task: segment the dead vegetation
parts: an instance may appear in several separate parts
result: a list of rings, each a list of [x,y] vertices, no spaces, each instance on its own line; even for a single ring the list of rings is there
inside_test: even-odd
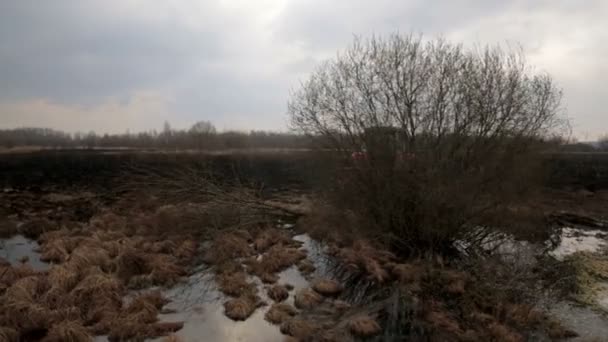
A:
[[[292,318],[283,322],[280,327],[280,331],[285,334],[296,338],[299,340],[308,340],[312,338],[314,334],[318,331],[319,327],[315,323],[305,320],[297,318]]]
[[[288,291],[286,287],[281,285],[274,285],[268,289],[268,297],[276,302],[281,302],[287,299],[289,295]]]
[[[3,333],[10,342],[16,330],[18,339],[31,339],[33,334],[45,341],[90,341],[93,335],[108,335],[111,341],[146,338],[165,335],[181,328],[181,323],[158,323],[158,313],[167,302],[158,292],[144,293],[125,304],[124,298],[129,287],[143,288],[154,285],[169,286],[175,283],[186,273],[196,254],[197,244],[185,234],[177,232],[171,236],[165,234],[162,238],[155,234],[137,235],[134,226],[141,223],[140,217],[131,218],[105,213],[92,219],[89,225],[69,229],[65,228],[52,230],[47,223],[35,222],[27,226],[28,236],[36,236],[40,245],[41,259],[56,263],[46,272],[34,271],[26,264],[15,266],[4,264],[0,265],[0,326],[6,327]]]
[[[300,290],[296,292],[294,299],[294,303],[297,308],[302,309],[309,309],[321,303],[323,299],[321,295],[309,288],[305,288]]]
[[[317,292],[323,295],[328,296],[335,296],[339,294],[343,289],[341,284],[334,280],[324,279],[317,279],[312,282],[312,288]]]
[[[224,303],[225,312],[226,316],[236,321],[245,320],[254,312],[257,307],[257,297],[242,297],[240,298],[231,299]]]
[[[349,328],[352,333],[357,336],[362,337],[368,337],[376,335],[380,333],[381,328],[377,321],[367,316],[361,316],[353,318],[349,322]]]
[[[265,314],[265,319],[269,322],[273,324],[280,324],[286,321],[297,314],[297,310],[290,305],[285,303],[274,303]]]

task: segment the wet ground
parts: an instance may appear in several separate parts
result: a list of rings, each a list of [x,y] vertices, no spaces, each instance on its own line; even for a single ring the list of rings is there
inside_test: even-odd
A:
[[[161,321],[184,321],[184,327],[175,334],[185,341],[261,341],[283,341],[284,337],[278,327],[267,322],[263,317],[272,303],[266,294],[267,285],[262,284],[258,278],[251,277],[258,287],[258,293],[267,305],[259,308],[246,321],[234,321],[225,316],[223,304],[225,297],[216,286],[212,272],[202,266],[181,283],[169,289],[164,289],[163,294],[172,301],[164,307],[163,312],[159,317]],[[569,301],[551,301],[545,304],[550,314],[581,335],[573,341],[601,340],[608,335],[608,317],[600,310],[584,307]],[[308,258],[316,266],[316,270],[312,275],[303,276],[295,265],[279,273],[279,284],[290,284],[294,287],[290,292],[286,303],[293,305],[293,298],[296,291],[310,286],[309,280],[318,276],[327,276],[331,271],[321,245],[306,235],[297,235],[292,238],[303,243],[300,248],[308,250]],[[597,252],[606,246],[606,237],[602,231],[564,228],[559,245],[549,253],[560,259],[578,251]],[[0,256],[14,265],[25,263],[37,270],[47,270],[52,266],[41,261],[37,243],[22,236],[18,235],[0,241]],[[598,304],[608,311],[608,291],[598,299]],[[106,341],[106,337],[98,336],[95,341]],[[161,337],[152,341],[162,341]]]
[[[26,238],[21,235],[17,235],[8,239],[0,240],[0,257],[11,263],[11,265],[15,266],[23,263],[28,264],[35,270],[43,271],[49,269],[50,265],[40,260],[40,253],[37,252],[39,246],[37,242]]]

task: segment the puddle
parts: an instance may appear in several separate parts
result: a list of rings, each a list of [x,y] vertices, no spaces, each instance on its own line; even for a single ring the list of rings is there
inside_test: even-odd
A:
[[[201,271],[189,277],[186,282],[164,292],[165,296],[172,301],[164,308],[177,311],[175,313],[158,315],[161,321],[184,321],[184,327],[175,334],[184,342],[195,341],[216,341],[221,342],[244,341],[261,342],[284,341],[284,336],[280,332],[277,326],[272,325],[264,320],[264,315],[269,306],[259,308],[245,321],[233,321],[224,315],[223,303],[226,297],[217,290],[213,279],[213,275],[205,271]],[[259,295],[265,300],[265,291],[259,286]],[[161,337],[151,341],[162,341]]]
[[[563,259],[565,257],[574,253],[583,251],[588,252],[595,252],[599,251],[603,248],[607,247],[606,240],[604,237],[605,232],[600,230],[587,230],[566,227],[562,229],[561,239],[559,245],[549,253],[559,260]]]
[[[28,239],[21,235],[17,235],[7,239],[0,240],[0,256],[8,261],[14,266],[19,265],[24,258],[28,258],[26,264],[28,264],[35,270],[41,271],[50,269],[50,264],[40,261],[40,253],[35,251],[40,247],[36,241]]]
[[[605,341],[606,336],[608,336],[608,321],[606,317],[589,308],[566,302],[558,302],[551,305],[549,309],[550,314],[561,321],[564,326],[577,332],[580,336],[567,340],[572,342],[595,341]]]
[[[164,292],[164,295],[172,301],[164,307],[176,313],[158,315],[161,321],[184,321],[184,327],[175,334],[186,342],[203,340],[207,341],[230,342],[236,341],[261,342],[284,341],[286,337],[280,331],[278,326],[273,325],[264,320],[264,316],[273,301],[268,298],[266,292],[270,285],[263,285],[257,276],[249,278],[258,286],[258,295],[269,305],[258,308],[246,321],[234,321],[225,316],[223,304],[227,298],[217,289],[212,273],[205,270],[200,270],[181,284]],[[293,305],[294,295],[298,290],[309,286],[309,280],[300,273],[295,265],[277,274],[279,278],[277,284],[290,284],[295,288],[289,292],[287,303]],[[321,274],[323,270],[324,259],[321,245],[303,233],[292,238],[303,243],[301,248],[308,250],[308,257],[318,269],[314,274]],[[151,341],[162,341],[161,337]]]

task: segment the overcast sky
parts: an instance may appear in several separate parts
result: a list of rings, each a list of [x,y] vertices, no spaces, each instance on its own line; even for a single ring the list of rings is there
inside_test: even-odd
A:
[[[70,131],[118,132],[160,129],[166,119],[175,127],[186,127],[198,120],[211,120],[220,129],[255,129],[286,130],[286,104],[289,92],[319,63],[351,43],[353,35],[422,32],[426,38],[442,36],[452,41],[473,44],[517,42],[522,44],[531,62],[539,69],[551,73],[565,91],[564,105],[572,121],[575,135],[582,140],[592,139],[608,130],[608,0],[569,1],[479,0],[462,1],[396,0],[154,0],[0,0],[0,128],[27,126],[48,127]]]

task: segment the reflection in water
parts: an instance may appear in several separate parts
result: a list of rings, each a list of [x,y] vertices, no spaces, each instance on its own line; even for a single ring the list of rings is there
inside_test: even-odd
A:
[[[260,308],[250,317],[245,321],[235,322],[225,316],[223,307],[224,297],[218,290],[215,285],[212,274],[203,270],[189,277],[186,282],[166,291],[165,296],[172,301],[164,308],[176,311],[175,313],[163,314],[158,317],[163,321],[185,321],[184,327],[176,334],[184,341],[216,341],[220,342],[243,341],[283,341],[283,336],[276,327],[271,325],[263,319],[267,307]]]
[[[39,247],[38,243],[34,240],[30,240],[21,235],[16,235],[8,239],[0,240],[0,256],[8,261],[15,266],[20,264],[22,260],[27,259],[27,263],[35,270],[47,270],[50,268],[50,264],[40,261],[40,253],[36,252]]]
[[[562,259],[566,256],[570,255],[576,252],[596,252],[605,247],[606,247],[606,242],[602,235],[606,233],[599,230],[588,230],[566,227],[562,229],[560,243],[555,249],[551,251],[551,254],[558,259]]]

